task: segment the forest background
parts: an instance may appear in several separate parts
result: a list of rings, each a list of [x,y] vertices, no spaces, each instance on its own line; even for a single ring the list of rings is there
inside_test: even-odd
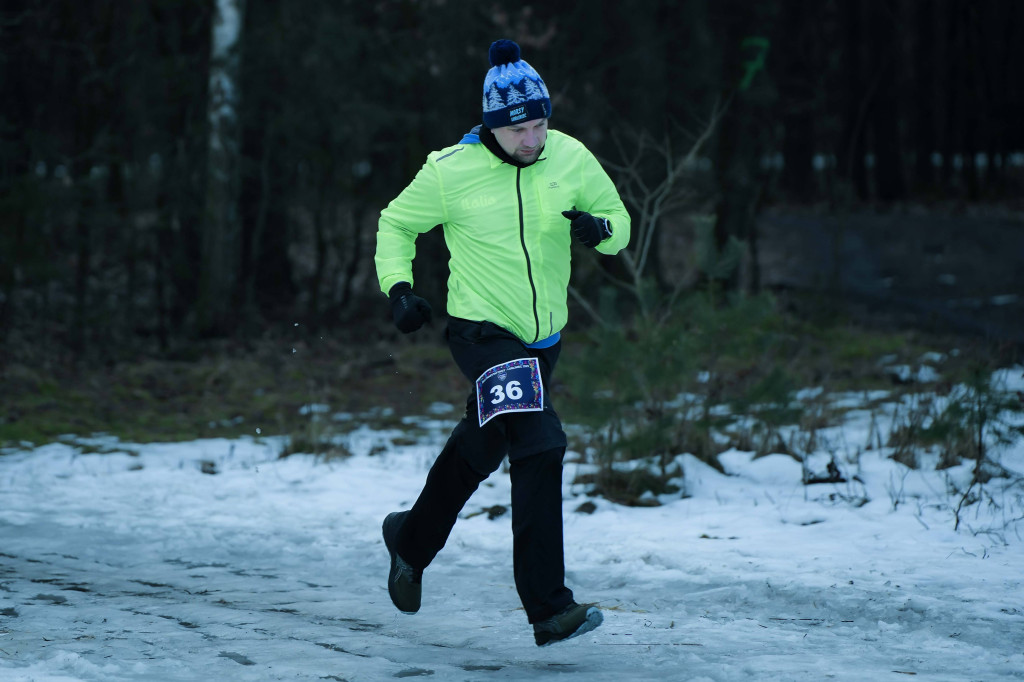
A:
[[[586,341],[621,334],[620,352],[690,335],[703,319],[709,347],[762,319],[750,310],[797,316],[782,336],[819,342],[812,353],[804,343],[764,350],[764,336],[736,352],[748,362],[720,363],[723,390],[754,376],[769,387],[773,366],[807,371],[785,385],[859,376],[855,360],[878,374],[878,355],[921,352],[920,333],[957,336],[947,347],[974,348],[992,366],[1019,361],[1024,334],[1024,277],[1017,266],[1024,258],[1024,81],[1018,74],[1024,35],[1024,6],[1012,0],[669,0],[499,3],[450,0],[58,0],[5,2],[0,32],[0,443],[43,442],[60,434],[102,431],[146,439],[294,430],[305,406],[327,403],[335,409],[421,410],[433,400],[460,401],[463,389],[441,342],[438,325],[410,338],[393,330],[372,266],[378,212],[412,179],[428,152],[451,144],[478,121],[488,45],[497,38],[513,38],[547,82],[554,102],[553,126],[583,140],[604,162],[629,203],[637,235],[626,257],[613,261],[578,252],[569,332]],[[417,290],[443,314],[447,256],[439,229],[418,240]],[[741,299],[740,316],[702,317]],[[696,362],[672,369],[693,374],[704,369]]]

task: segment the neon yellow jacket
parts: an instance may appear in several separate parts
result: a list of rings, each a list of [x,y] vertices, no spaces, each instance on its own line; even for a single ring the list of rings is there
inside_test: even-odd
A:
[[[612,256],[629,243],[630,219],[613,183],[594,156],[578,140],[554,130],[549,130],[543,154],[536,162],[521,169],[502,161],[480,143],[462,143],[431,153],[413,181],[380,214],[375,261],[381,291],[386,293],[400,280],[414,284],[412,270],[416,236],[441,223],[450,253],[447,310],[449,315],[471,320],[494,322],[529,344],[558,333],[567,322],[567,288],[570,277],[571,224],[560,212],[574,208],[609,220],[614,234],[596,247],[599,252]]]

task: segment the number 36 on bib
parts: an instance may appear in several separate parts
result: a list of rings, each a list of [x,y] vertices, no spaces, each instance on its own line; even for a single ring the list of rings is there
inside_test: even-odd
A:
[[[538,358],[523,358],[496,365],[484,372],[476,381],[476,392],[479,423],[482,427],[487,421],[500,414],[511,412],[543,411],[543,388]]]

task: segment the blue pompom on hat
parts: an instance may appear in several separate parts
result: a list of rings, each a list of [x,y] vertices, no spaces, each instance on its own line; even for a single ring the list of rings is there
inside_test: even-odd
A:
[[[549,92],[537,71],[522,59],[519,44],[503,39],[493,42],[489,50],[489,59],[492,67],[486,74],[483,89],[483,124],[492,129],[503,127],[537,119],[551,117],[551,104]]]

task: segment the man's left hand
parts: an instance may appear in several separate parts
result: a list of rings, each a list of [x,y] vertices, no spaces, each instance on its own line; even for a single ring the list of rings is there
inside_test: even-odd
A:
[[[593,248],[612,235],[611,225],[608,219],[596,217],[586,212],[575,210],[562,211],[563,216],[571,221],[571,226],[573,233],[580,242],[588,247]]]

